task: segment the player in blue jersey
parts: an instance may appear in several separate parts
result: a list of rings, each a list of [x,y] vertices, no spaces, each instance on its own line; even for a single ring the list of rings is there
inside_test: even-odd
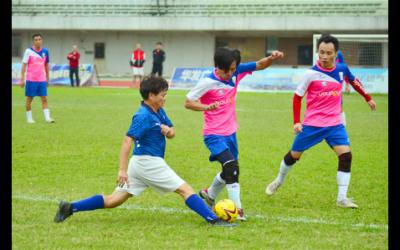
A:
[[[193,189],[170,168],[164,160],[165,149],[166,145],[166,138],[173,138],[175,135],[173,125],[163,108],[166,98],[168,88],[168,84],[166,80],[160,77],[147,77],[141,82],[140,91],[143,100],[140,107],[133,117],[130,127],[123,140],[120,155],[120,167],[118,175],[118,185],[115,190],[111,195],[97,195],[81,200],[70,203],[65,201],[60,202],[54,221],[58,223],[63,221],[73,214],[79,212],[107,208],[114,208],[122,204],[129,198],[133,196],[139,196],[146,188],[150,187],[161,194],[169,192],[175,192],[182,196],[187,206],[204,218],[210,225],[225,226],[235,226],[236,224],[229,223],[218,219],[217,217],[198,195],[194,193]],[[133,141],[134,145],[133,154],[128,163],[129,155]]]

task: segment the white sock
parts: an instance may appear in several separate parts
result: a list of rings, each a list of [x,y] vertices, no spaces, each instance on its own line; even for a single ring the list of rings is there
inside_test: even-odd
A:
[[[50,118],[50,113],[49,109],[43,109],[44,115],[46,120],[49,120]]]
[[[220,177],[220,173],[218,173],[215,177],[212,183],[208,189],[208,194],[211,198],[215,200],[216,198],[223,189],[225,186],[225,181]]]
[[[228,190],[228,195],[229,199],[230,199],[235,202],[236,207],[240,209],[242,208],[240,198],[240,184],[238,183],[235,183],[231,184],[226,184],[227,192]]]
[[[286,165],[284,160],[282,160],[280,166],[280,170],[278,175],[276,179],[281,185],[283,183],[286,176],[288,172],[289,172],[293,165],[287,166],[289,165]]]
[[[27,120],[33,120],[32,113],[31,109],[30,111],[26,111]]]
[[[346,172],[338,171],[337,174],[338,193],[337,201],[344,199],[345,198],[347,198],[347,194],[348,188],[350,181],[350,172]]]

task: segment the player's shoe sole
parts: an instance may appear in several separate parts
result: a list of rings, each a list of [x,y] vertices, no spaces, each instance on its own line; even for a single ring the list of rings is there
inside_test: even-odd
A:
[[[199,195],[206,203],[209,207],[213,207],[215,204],[215,200],[210,197],[209,197],[207,189],[203,189],[199,191]]]
[[[339,201],[337,201],[337,205],[338,207],[347,208],[354,208],[352,209],[358,208],[358,205],[353,202],[351,198],[346,198],[344,199],[343,199]]]
[[[55,120],[54,120],[50,118],[51,119],[46,119],[46,122],[51,123],[55,123]]]
[[[266,194],[270,196],[276,193],[277,189],[282,185],[275,180],[273,182],[268,185],[265,191]]]
[[[58,223],[62,222],[67,219],[67,218],[73,214],[72,209],[72,207],[70,203],[68,202],[62,201],[59,203],[59,207],[58,209],[55,217],[54,218],[54,222]]]

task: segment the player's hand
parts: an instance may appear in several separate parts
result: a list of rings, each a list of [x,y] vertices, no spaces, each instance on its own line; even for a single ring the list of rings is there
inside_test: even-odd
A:
[[[215,102],[211,104],[206,107],[206,110],[214,110],[218,108],[219,106],[219,102]]]
[[[170,129],[170,127],[166,125],[162,124],[160,125],[161,129],[161,133],[165,136],[167,135]]]
[[[23,80],[20,80],[19,84],[21,88],[24,88],[25,84]]]
[[[372,111],[376,111],[376,103],[371,99],[372,100],[368,101],[368,105],[369,105]]]
[[[280,59],[284,57],[284,53],[279,51],[273,51],[271,54],[270,58],[273,60]]]
[[[117,182],[119,186],[119,187],[123,187],[125,183],[128,184],[128,176],[126,172],[127,171],[120,170],[118,176]]]
[[[298,123],[294,124],[294,133],[297,134],[301,132],[302,132],[302,124],[301,123]]]

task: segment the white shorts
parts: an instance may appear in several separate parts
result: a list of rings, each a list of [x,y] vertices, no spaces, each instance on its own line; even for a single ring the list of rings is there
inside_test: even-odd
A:
[[[148,187],[150,187],[161,194],[164,194],[168,192],[172,192],[178,189],[185,181],[178,176],[167,164],[162,158],[158,157],[151,156],[145,155],[135,155],[130,158],[128,169],[128,184],[126,184],[122,187],[117,186],[116,191],[124,191],[136,196],[138,196]]]
[[[136,76],[134,75],[139,75],[144,76],[144,68],[142,67],[132,67],[133,71],[133,75]]]

